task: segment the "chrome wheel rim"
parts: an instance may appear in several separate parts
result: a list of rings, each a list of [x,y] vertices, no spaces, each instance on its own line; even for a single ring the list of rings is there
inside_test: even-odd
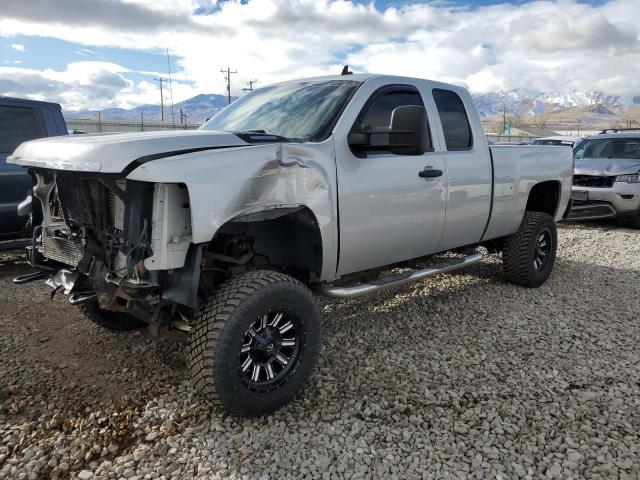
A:
[[[302,348],[302,330],[299,319],[291,313],[280,309],[275,309],[267,312],[257,318],[246,331],[239,352],[239,372],[241,380],[249,389],[257,391],[269,391],[279,387],[286,381],[294,370],[299,360]]]
[[[545,269],[549,263],[553,247],[553,238],[550,231],[547,228],[537,234],[536,240],[534,245],[533,264],[535,270],[540,271]]]

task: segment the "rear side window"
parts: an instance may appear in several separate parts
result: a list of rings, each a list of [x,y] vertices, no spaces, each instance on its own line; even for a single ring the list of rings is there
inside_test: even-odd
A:
[[[457,94],[451,91],[435,89],[433,93],[434,100],[436,104],[444,133],[447,151],[454,151],[467,150],[472,147],[473,143],[472,135],[469,120],[463,102]]]
[[[4,106],[0,106],[0,152],[5,153],[11,153],[23,142],[40,137],[37,126],[37,123],[32,109],[19,107]]]

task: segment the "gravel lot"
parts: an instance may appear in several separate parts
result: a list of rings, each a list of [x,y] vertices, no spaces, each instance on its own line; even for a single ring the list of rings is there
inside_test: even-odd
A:
[[[272,416],[249,420],[226,416],[191,393],[182,345],[168,340],[153,341],[143,334],[107,334],[80,317],[61,295],[50,302],[47,288],[38,283],[15,287],[9,278],[28,270],[17,254],[0,256],[0,437],[0,479],[43,478],[304,478],[504,478],[640,478],[640,232],[605,225],[560,227],[559,259],[550,283],[534,291],[505,284],[496,257],[461,273],[437,278],[373,298],[347,301],[323,301],[326,339],[319,370],[306,391],[294,404]]]

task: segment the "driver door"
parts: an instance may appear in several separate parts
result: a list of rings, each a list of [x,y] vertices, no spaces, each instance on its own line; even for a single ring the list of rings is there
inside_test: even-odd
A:
[[[348,145],[336,145],[338,174],[338,193],[340,236],[338,275],[357,272],[435,253],[443,232],[445,216],[446,175],[442,153],[436,153],[433,147],[432,123],[428,121],[428,151],[421,155],[393,153],[376,148],[369,151],[356,150]],[[393,110],[397,107],[407,105],[419,105],[427,107],[428,120],[434,117],[432,105],[426,105],[418,89],[411,85],[395,85],[382,88],[372,94],[356,120],[359,127],[372,131],[379,131],[389,127]]]

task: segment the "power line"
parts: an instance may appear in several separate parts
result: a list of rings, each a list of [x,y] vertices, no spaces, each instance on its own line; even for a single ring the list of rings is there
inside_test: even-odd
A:
[[[251,91],[253,90],[253,86],[256,82],[257,84],[257,80],[250,80],[247,82],[249,86],[242,89],[244,91]]]
[[[232,74],[236,74],[239,72],[235,71],[231,71],[229,67],[228,66],[226,70],[222,69],[221,68],[220,72],[223,73],[224,77],[227,82],[227,90],[228,104],[232,103],[231,102],[231,76]]]
[[[164,107],[163,86],[163,82],[167,82],[167,79],[162,77],[154,77],[154,80],[158,81],[160,86],[160,90],[161,110],[161,122],[164,122]]]

